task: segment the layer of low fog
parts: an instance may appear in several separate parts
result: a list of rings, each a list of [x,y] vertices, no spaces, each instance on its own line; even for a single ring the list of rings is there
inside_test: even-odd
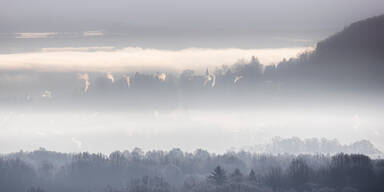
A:
[[[158,149],[167,150],[176,147],[189,151],[193,151],[199,147],[214,152],[224,152],[231,149],[239,149],[265,143],[275,136],[309,138],[316,137],[335,138],[345,145],[358,140],[368,139],[381,150],[384,148],[382,137],[384,133],[382,119],[383,117],[379,111],[368,111],[364,108],[352,112],[345,108],[322,107],[311,109],[288,108],[284,109],[228,110],[181,110],[165,111],[157,110],[116,112],[94,111],[40,111],[36,108],[32,108],[26,111],[1,111],[0,116],[0,152],[12,152],[22,150],[32,150],[41,147],[56,151],[71,152],[87,151],[108,153],[117,150],[131,149],[135,147],[140,147],[146,150]]]
[[[265,65],[275,65],[285,58],[293,58],[300,54],[314,48],[308,47],[274,48],[275,49],[250,49],[228,48],[215,49],[211,48],[190,48],[177,50],[173,50],[133,47],[118,48],[114,47],[62,47],[60,48],[44,48],[39,51],[33,52],[6,54],[0,54],[0,70],[26,70],[52,72],[99,72],[103,73],[114,72],[118,75],[122,73],[137,72],[152,73],[161,71],[170,73],[180,73],[186,69],[191,69],[202,75],[206,69],[213,70],[224,65],[231,65],[242,59],[248,61],[252,56],[256,56]]]

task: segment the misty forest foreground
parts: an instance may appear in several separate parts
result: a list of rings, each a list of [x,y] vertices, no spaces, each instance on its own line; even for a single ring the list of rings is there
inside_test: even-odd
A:
[[[20,152],[7,155],[0,160],[0,191],[23,191],[32,192],[55,191],[59,192],[74,191],[136,192],[220,192],[224,191],[233,192],[305,191],[320,192],[351,192],[362,191],[379,192],[384,190],[383,182],[384,178],[384,161],[380,159],[371,159],[367,156],[358,154],[314,155],[299,155],[281,154],[277,155],[265,154],[258,154],[246,152],[229,152],[221,155],[213,154],[203,150],[197,150],[192,153],[184,152],[179,149],[174,149],[170,151],[149,151],[144,153],[141,149],[137,148],[131,151],[114,152],[109,155],[85,153],[69,154],[47,151],[43,149],[31,152]]]

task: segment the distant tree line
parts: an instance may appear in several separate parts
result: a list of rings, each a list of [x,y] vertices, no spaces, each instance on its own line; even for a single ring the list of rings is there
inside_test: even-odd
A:
[[[301,139],[297,137],[287,138],[273,137],[270,143],[256,145],[254,146],[246,147],[246,150],[249,151],[261,153],[268,153],[277,154],[281,153],[298,154],[316,154],[320,153],[323,154],[352,153],[363,154],[373,156],[381,155],[383,153],[375,147],[370,141],[366,140],[362,140],[354,142],[350,144],[341,144],[337,139],[317,138],[313,138]]]
[[[184,152],[179,149],[174,149],[170,151],[152,151],[144,152],[138,148],[131,151],[115,151],[108,156],[101,154],[82,153],[76,154],[66,154],[53,152],[42,149],[32,152],[21,152],[5,155],[0,158],[0,191],[15,192],[39,192],[90,191],[123,192],[174,192],[178,191],[189,192],[223,192],[280,191],[349,192],[362,191],[379,192],[384,191],[384,159],[371,159],[367,156],[359,154],[352,154],[322,155],[258,154],[246,152],[228,152],[224,154],[213,154],[203,150],[197,150],[192,153]]]

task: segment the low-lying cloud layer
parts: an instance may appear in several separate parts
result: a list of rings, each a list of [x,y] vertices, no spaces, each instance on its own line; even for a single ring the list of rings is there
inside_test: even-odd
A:
[[[300,53],[309,49],[305,47],[291,48],[265,49],[249,49],[227,48],[220,49],[198,48],[192,48],[177,50],[146,49],[138,47],[128,47],[121,49],[117,49],[109,47],[82,47],[72,48],[67,47],[63,48],[47,48],[43,49],[39,52],[35,52],[11,54],[0,54],[0,69],[51,71],[86,71],[109,72],[142,71],[156,71],[163,70],[179,72],[185,69],[192,69],[202,73],[208,68],[212,69],[224,65],[231,65],[242,59],[249,59],[253,56],[256,56],[262,64],[267,65],[276,64],[284,58],[296,57]]]
[[[337,108],[330,110],[326,108],[319,108],[315,110],[290,108],[268,109],[259,107],[252,110],[201,110],[141,111],[111,112],[101,111],[75,111],[59,112],[51,111],[47,112],[36,110],[30,111],[0,110],[0,154],[22,150],[32,150],[42,147],[63,152],[87,151],[109,153],[116,150],[123,150],[139,147],[145,150],[166,150],[176,147],[192,152],[198,148],[220,153],[233,148],[260,151],[276,153],[289,150],[306,152],[304,147],[299,147],[302,142],[295,140],[275,140],[275,145],[254,145],[267,143],[277,135],[284,138],[297,137],[302,139],[316,137],[335,138],[344,144],[365,139],[369,140],[380,150],[384,150],[384,143],[382,139],[384,132],[382,119],[383,115],[374,111],[367,111],[360,113],[361,123],[361,129],[357,130],[350,129],[354,123],[354,113],[343,108]],[[328,145],[328,150],[342,150]],[[319,146],[312,143],[311,147]]]

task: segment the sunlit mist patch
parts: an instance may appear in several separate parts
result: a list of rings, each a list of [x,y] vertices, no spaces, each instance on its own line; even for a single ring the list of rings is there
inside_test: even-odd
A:
[[[47,38],[52,37],[57,35],[57,33],[55,32],[48,32],[34,33],[30,33],[27,32],[23,33],[16,33],[16,38],[25,39],[30,39],[43,38]]]
[[[249,49],[227,48],[220,49],[202,48],[190,48],[178,50],[146,49],[138,47],[129,47],[118,49],[111,47],[65,47],[61,48],[45,48],[38,52],[34,52],[10,54],[0,54],[0,69],[24,69],[48,71],[98,71],[105,72],[128,71],[132,70],[137,71],[149,71],[166,70],[179,72],[185,69],[192,69],[198,72],[203,72],[208,68],[213,69],[225,65],[231,65],[242,59],[249,60],[252,56],[256,56],[263,65],[271,65],[276,64],[283,59],[295,57],[300,53],[311,49],[307,47],[288,48],[266,49]]]

